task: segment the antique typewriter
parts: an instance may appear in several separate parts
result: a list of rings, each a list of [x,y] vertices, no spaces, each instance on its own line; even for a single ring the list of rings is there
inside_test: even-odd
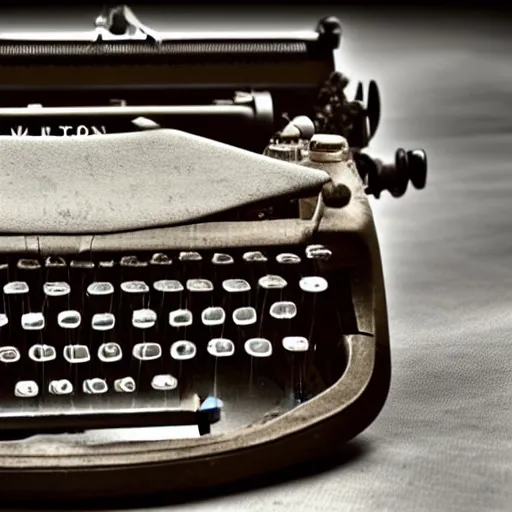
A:
[[[396,198],[404,194],[409,183],[419,190],[426,185],[426,156],[422,150],[397,150],[394,164],[386,164],[364,153],[378,126],[380,114],[378,85],[358,86],[355,99],[346,98],[347,79],[334,68],[334,53],[341,39],[340,23],[334,18],[323,19],[311,33],[160,34],[142,24],[127,6],[106,8],[89,33],[2,34],[0,40],[0,168],[1,200],[0,273],[2,298],[0,320],[0,500],[77,500],[197,489],[269,472],[330,453],[366,428],[381,411],[390,384],[390,357],[385,293],[378,242],[367,196],[387,190]],[[147,432],[163,427],[169,437],[123,437],[123,433]]]

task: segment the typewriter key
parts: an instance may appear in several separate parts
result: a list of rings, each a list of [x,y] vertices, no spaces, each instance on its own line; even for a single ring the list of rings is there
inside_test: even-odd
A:
[[[305,292],[314,293],[319,293],[324,291],[328,289],[328,282],[324,278],[317,276],[311,276],[309,277],[305,277],[300,280],[299,285],[301,289]]]
[[[176,389],[178,385],[178,382],[176,378],[172,376],[167,374],[168,375],[158,375],[154,376],[151,382],[151,386],[154,390],[163,391],[170,391]]]
[[[92,282],[87,288],[87,294],[93,296],[99,296],[110,295],[114,293],[114,286],[109,282]]]
[[[307,339],[303,337],[294,336],[284,337],[282,342],[283,346],[287,351],[292,352],[305,352],[309,350],[309,343]]]
[[[42,313],[27,313],[22,315],[21,322],[22,328],[25,330],[40,330],[44,329],[45,325],[45,319]]]
[[[205,326],[211,326],[222,325],[225,321],[226,315],[224,309],[220,307],[209,307],[202,312],[202,321]]]
[[[223,281],[222,285],[225,291],[229,293],[234,293],[247,292],[251,290],[251,286],[246,280],[242,279],[229,279],[224,281]]]
[[[281,253],[276,256],[276,261],[280,264],[297,264],[301,263],[301,258],[298,256],[294,254],[290,253]]]
[[[292,302],[286,301],[281,302],[277,302],[273,304],[270,308],[270,315],[274,318],[279,320],[286,319],[290,319],[294,318],[297,314],[297,309],[296,305]]]
[[[264,338],[253,338],[246,341],[244,345],[245,350],[250,356],[259,358],[268,357],[272,356],[272,345],[270,341]]]
[[[268,261],[267,257],[261,252],[259,251],[251,251],[243,254],[243,260],[247,262],[254,262],[263,263]]]
[[[160,265],[167,266],[172,264],[172,260],[166,254],[162,253],[156,253],[154,254],[153,254],[150,260],[150,264],[153,265]]]
[[[270,290],[275,289],[284,289],[287,285],[287,281],[283,278],[277,275],[267,275],[260,278],[258,282],[259,286],[264,289]]]
[[[183,285],[179,281],[175,280],[160,280],[155,282],[154,282],[153,286],[156,291],[167,293],[178,292],[182,292],[184,289]]]
[[[133,311],[132,322],[133,327],[140,329],[148,329],[156,326],[157,316],[156,312],[150,309],[140,309]]]
[[[132,294],[147,293],[149,292],[149,288],[147,284],[143,281],[126,281],[121,284],[121,290],[126,293]]]
[[[32,346],[29,350],[28,354],[30,359],[38,363],[51,361],[56,359],[57,355],[55,347],[49,345],[41,344],[37,344]]]
[[[157,343],[139,343],[134,346],[132,353],[134,358],[143,361],[150,361],[158,359],[162,356],[162,350],[161,346]]]
[[[122,359],[123,354],[121,346],[118,343],[111,342],[105,343],[100,346],[98,350],[98,357],[100,361],[107,363],[116,362]]]
[[[234,343],[230,340],[223,338],[217,338],[212,340],[208,342],[207,350],[209,354],[215,357],[227,357],[233,355],[235,351],[235,347]]]
[[[73,385],[69,380],[65,379],[60,380],[54,380],[49,383],[48,390],[50,394],[59,396],[73,394]]]
[[[208,292],[213,291],[214,287],[212,281],[205,279],[189,279],[186,283],[187,290],[194,292]]]
[[[75,329],[79,327],[81,323],[81,315],[78,311],[72,310],[63,311],[58,314],[58,323],[59,327],[66,329]]]
[[[108,390],[108,385],[104,379],[96,378],[92,378],[84,380],[83,385],[83,392],[87,394],[105,394]]]
[[[169,313],[169,324],[174,327],[186,327],[192,325],[193,321],[193,315],[191,311],[184,309],[179,309],[181,310],[176,310]]]
[[[20,361],[21,355],[17,347],[11,346],[5,346],[0,348],[0,362],[5,363],[14,363]]]
[[[49,297],[58,297],[65,296],[70,294],[71,289],[69,284],[65,282],[46,282],[43,286],[43,290],[45,295]]]
[[[136,389],[136,385],[135,380],[131,377],[126,377],[115,380],[114,385],[114,391],[121,393],[133,393]]]
[[[8,318],[6,314],[2,313],[0,313],[0,328],[8,324]]]
[[[305,251],[307,259],[325,260],[329,260],[332,255],[332,251],[328,249],[322,245],[310,245],[306,247]]]
[[[89,362],[91,358],[90,357],[89,348],[85,345],[69,345],[64,348],[64,357],[68,362],[73,364]]]
[[[236,325],[241,326],[254,325],[257,321],[257,314],[256,310],[252,307],[242,307],[234,310],[232,315],[233,321]]]
[[[27,283],[22,281],[14,281],[16,282],[11,282],[4,285],[3,291],[5,295],[12,295],[25,294],[29,292],[29,287]]]
[[[39,393],[39,385],[34,381],[28,380],[26,381],[20,381],[16,383],[15,388],[15,396],[21,398],[31,398],[37,396]]]
[[[179,254],[179,260],[183,262],[193,261],[194,262],[200,261],[203,259],[201,255],[197,252],[193,251],[184,251]]]
[[[234,261],[233,257],[227,254],[219,253],[215,253],[212,258],[212,263],[216,265],[225,265],[232,264],[235,262]]]
[[[189,341],[184,340],[180,340],[175,342],[171,345],[170,352],[171,357],[176,360],[183,361],[192,359],[196,356],[197,350],[196,345]]]
[[[106,331],[114,329],[115,325],[115,316],[110,313],[101,313],[93,315],[91,322],[91,326],[93,330],[100,331]]]

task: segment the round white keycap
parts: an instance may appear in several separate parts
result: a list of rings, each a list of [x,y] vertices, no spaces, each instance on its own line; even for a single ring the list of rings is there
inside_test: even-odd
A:
[[[297,255],[290,253],[282,253],[278,255],[277,254],[276,260],[278,263],[283,264],[298,264],[301,262],[301,258]]]
[[[195,292],[208,292],[213,291],[214,287],[212,281],[205,279],[189,279],[186,283],[186,287],[188,291]]]
[[[272,355],[272,345],[270,341],[266,339],[262,338],[253,338],[246,341],[244,345],[245,350],[250,356],[255,357],[268,357]]]
[[[88,379],[84,380],[83,385],[83,392],[87,394],[105,394],[108,390],[108,386],[105,380],[98,378]]]
[[[332,255],[332,251],[331,251],[322,245],[311,245],[306,247],[306,257],[309,259],[326,260],[330,259]]]
[[[85,345],[69,345],[64,348],[64,358],[70,363],[74,364],[78,363],[82,363],[90,361],[90,357],[89,348]]]
[[[8,324],[8,318],[6,314],[2,313],[0,313],[0,327],[2,327]]]
[[[170,257],[163,253],[156,253],[151,257],[150,264],[153,265],[170,265],[172,264],[172,260]]]
[[[328,289],[328,282],[323,278],[319,276],[311,276],[309,277],[305,277],[300,280],[299,285],[301,289],[305,292],[314,293],[319,293],[324,291]]]
[[[220,307],[210,307],[202,311],[202,321],[204,325],[209,326],[222,325],[225,321],[226,315],[224,309]]]
[[[21,356],[20,352],[16,347],[12,346],[4,346],[0,348],[0,363],[14,363],[20,360]]]
[[[240,326],[251,325],[257,322],[257,314],[256,310],[252,307],[240,307],[242,308],[235,309],[232,316],[233,320],[235,324]]]
[[[29,287],[27,283],[26,282],[22,282],[16,281],[17,282],[12,282],[5,284],[3,288],[4,294],[9,295],[21,294],[28,293],[29,291]]]
[[[176,389],[178,385],[177,379],[171,375],[167,374],[165,375],[155,375],[152,380],[151,385],[153,389],[161,391],[170,391]]]
[[[29,350],[28,354],[30,359],[34,361],[39,363],[51,361],[56,359],[57,353],[55,347],[43,344],[37,344],[32,346]]]
[[[156,312],[150,309],[140,309],[138,310],[134,310],[132,316],[132,323],[133,327],[141,329],[147,329],[151,328],[155,326],[157,320],[157,316]]]
[[[44,329],[45,325],[45,319],[42,313],[27,313],[22,315],[21,320],[21,325],[24,330],[40,330]]]
[[[121,290],[126,293],[134,294],[143,293],[148,293],[149,289],[148,285],[143,281],[129,281],[121,283]]]
[[[258,283],[261,288],[266,289],[284,289],[287,285],[287,281],[283,278],[279,276],[275,275],[267,275],[259,279]]]
[[[20,381],[16,383],[15,388],[15,396],[21,398],[31,398],[37,396],[39,392],[39,388],[38,384],[34,381],[29,380],[27,381]]]
[[[98,350],[98,359],[103,362],[107,363],[112,362],[116,362],[122,359],[122,355],[123,355],[121,346],[118,343],[111,342],[105,343],[100,346]]]
[[[260,262],[258,263],[266,262],[268,261],[267,257],[261,252],[257,251],[250,251],[252,252],[247,252],[243,254],[243,257],[244,261],[249,262]]]
[[[148,361],[155,360],[161,357],[162,353],[162,349],[160,345],[156,343],[139,343],[134,346],[132,351],[133,357],[139,360],[144,361]]]
[[[230,279],[223,281],[222,285],[225,291],[230,293],[245,292],[249,291],[251,288],[250,284],[246,280],[240,279]]]
[[[167,293],[174,292],[174,293],[183,291],[184,289],[183,285],[177,280],[160,280],[155,282],[154,282],[153,286],[156,291]]]
[[[197,349],[195,344],[189,341],[184,340],[180,340],[175,342],[171,345],[170,352],[172,358],[176,360],[189,360],[194,358],[197,352]]]
[[[290,319],[294,318],[297,314],[297,309],[296,305],[292,302],[286,301],[281,302],[277,302],[273,304],[270,308],[270,315],[277,319]]]
[[[308,351],[309,347],[309,343],[307,339],[303,337],[292,336],[288,337],[285,337],[282,342],[283,346],[287,351],[294,352],[304,352]]]
[[[184,309],[179,309],[181,310],[176,310],[169,313],[169,324],[174,327],[186,327],[192,325],[193,321],[193,315],[191,311]]]
[[[65,395],[70,395],[73,391],[73,386],[70,381],[66,379],[60,380],[54,380],[49,383],[48,391],[51,394],[60,396]]]
[[[93,282],[88,286],[87,290],[87,294],[93,296],[99,296],[110,295],[114,293],[114,287],[112,283],[106,282]]]
[[[80,326],[81,322],[81,316],[80,312],[73,310],[69,310],[67,311],[63,311],[58,314],[58,323],[59,327],[69,329],[74,329]]]
[[[110,313],[101,313],[93,315],[91,323],[92,329],[98,331],[106,331],[114,329],[115,325],[115,316]]]
[[[47,282],[43,284],[43,288],[44,294],[50,297],[55,297],[64,296],[69,294],[71,289],[69,284],[65,282]]]
[[[235,262],[234,261],[233,257],[227,254],[221,253],[215,253],[212,258],[212,262],[213,264],[222,265],[232,264]]]
[[[136,385],[135,380],[131,377],[126,377],[115,380],[114,385],[114,391],[121,393],[133,393],[136,389]]]
[[[197,252],[193,251],[184,251],[186,252],[181,252],[179,255],[179,260],[182,261],[200,261],[202,260],[202,256]]]
[[[235,348],[234,343],[230,340],[222,338],[213,339],[208,343],[207,350],[209,354],[215,357],[226,357],[230,356],[234,354]]]

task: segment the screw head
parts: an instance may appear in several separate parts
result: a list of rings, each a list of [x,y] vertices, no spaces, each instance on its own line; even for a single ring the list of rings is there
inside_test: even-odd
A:
[[[349,188],[345,185],[340,183],[336,184],[329,182],[324,185],[322,192],[322,195],[324,203],[327,207],[336,208],[342,208],[349,204],[351,197],[351,192]]]

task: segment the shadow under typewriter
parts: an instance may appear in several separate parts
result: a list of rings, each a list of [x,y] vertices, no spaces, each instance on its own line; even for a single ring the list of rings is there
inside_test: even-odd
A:
[[[1,398],[0,421],[16,431],[3,438],[50,432],[71,432],[102,428],[102,433],[73,435],[67,439],[88,443],[184,437],[227,432],[272,419],[326,390],[344,374],[346,360],[343,336],[357,331],[351,296],[349,275],[344,269],[329,270],[330,249],[319,245],[285,247],[233,249],[224,253],[210,250],[139,254],[112,259],[110,254],[95,254],[93,258],[79,260],[60,257],[29,259],[10,256],[1,268],[3,307],[0,330]],[[148,425],[168,426],[147,431],[129,429]],[[127,427],[123,432],[108,427]]]

